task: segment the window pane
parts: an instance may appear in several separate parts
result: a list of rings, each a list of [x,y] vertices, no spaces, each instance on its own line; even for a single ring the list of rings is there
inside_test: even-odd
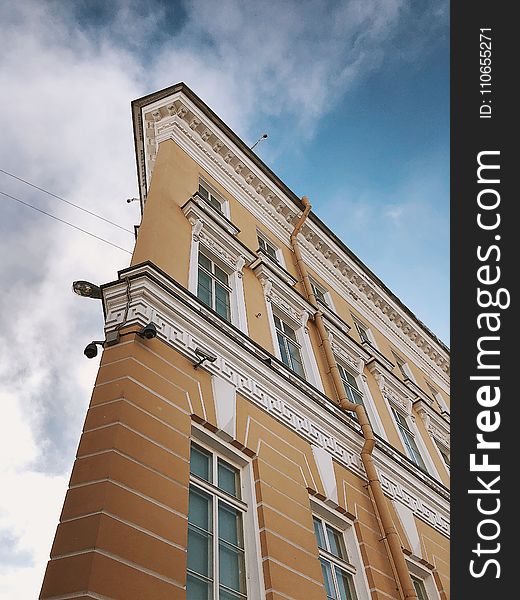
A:
[[[418,597],[418,600],[428,600],[427,594],[425,589],[424,582],[414,577],[412,577],[412,581]]]
[[[287,345],[291,360],[291,368],[299,375],[304,377],[304,373],[302,361],[299,347],[290,341],[287,341]]]
[[[208,191],[200,184],[199,185],[199,192],[203,198],[208,199],[209,195]]]
[[[405,445],[407,449],[409,456],[415,464],[426,470],[424,462],[416,444],[415,440],[413,436],[407,429],[401,428],[401,432],[403,436]]]
[[[222,461],[219,458],[218,465],[218,487],[234,496],[239,497],[239,475],[238,470]]]
[[[347,396],[351,402],[353,402],[357,404],[363,404],[363,400],[362,396],[360,392],[347,385],[345,385],[345,389]]]
[[[267,243],[266,250],[267,254],[274,260],[277,261],[277,256],[276,249],[272,246],[268,244]]]
[[[357,323],[355,323],[361,340],[363,342],[370,342],[367,329],[363,326]]]
[[[211,461],[212,457],[210,453],[192,444],[190,454],[190,472],[209,482],[212,480],[211,471]]]
[[[336,580],[337,580],[339,595],[340,600],[356,600],[356,596],[352,576],[337,567],[335,567]]]
[[[212,532],[212,497],[203,492],[190,487],[189,498],[189,507],[188,522],[208,532]]]
[[[291,367],[291,365],[289,357],[286,346],[286,340],[282,334],[278,333],[277,332],[277,336],[280,353],[282,362],[288,366]]]
[[[243,551],[237,549],[223,542],[219,542],[219,583],[232,590],[240,592],[245,592],[245,579],[244,558]]]
[[[216,312],[227,320],[230,321],[230,308],[229,293],[227,289],[226,289],[217,282],[215,285],[216,298],[215,307]]]
[[[324,550],[327,550],[326,545],[325,539],[324,535],[322,522],[318,518],[313,517],[314,528],[317,540],[318,547]]]
[[[320,559],[322,570],[325,588],[327,595],[327,600],[338,600],[336,593],[332,576],[331,564],[327,561]]]
[[[274,321],[276,329],[280,331],[283,331],[280,319],[275,315],[274,316]]]
[[[210,276],[204,272],[200,267],[198,273],[198,278],[197,297],[207,306],[211,308],[212,306],[212,284]]]
[[[187,578],[186,595],[186,600],[213,600],[212,584],[194,576],[193,574],[188,574]]]
[[[187,568],[191,571],[208,578],[212,578],[212,542],[213,536],[205,532],[199,530],[190,525],[188,529],[188,541]]]
[[[219,504],[219,539],[230,543],[243,549],[242,515],[237,510],[221,502]]]
[[[326,298],[325,300],[324,292],[320,289],[314,284],[310,283],[315,296],[317,300],[323,304],[327,305]]]
[[[219,600],[242,600],[246,597],[245,596],[239,593],[233,593],[228,590],[226,590],[222,587],[220,587],[219,590]]]
[[[343,559],[346,559],[346,555],[345,551],[342,537],[341,533],[335,530],[327,524],[326,527],[327,535],[329,546],[329,551],[336,556]]]
[[[217,279],[226,285],[228,285],[228,276],[221,268],[216,265],[214,265],[214,273]]]
[[[201,253],[199,253],[198,257],[198,261],[199,265],[203,266],[207,271],[211,272],[211,262],[206,256]]]
[[[282,323],[283,327],[283,330],[287,337],[296,342],[297,341],[295,332],[290,326],[285,323]]]
[[[220,212],[222,212],[222,209],[221,202],[214,197],[214,195],[210,194],[208,200],[207,200],[210,205]]]

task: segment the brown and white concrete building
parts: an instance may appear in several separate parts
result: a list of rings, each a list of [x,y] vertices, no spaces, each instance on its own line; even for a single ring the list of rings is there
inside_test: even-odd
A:
[[[41,592],[41,599],[202,600],[380,600],[406,598],[445,600],[449,593],[449,351],[272,171],[183,83],[132,102],[142,218],[130,267],[120,270],[118,280],[101,285],[107,339]],[[361,455],[369,429],[375,434],[371,458],[378,478],[367,477],[368,454]],[[148,339],[140,330],[152,322],[158,334]],[[362,405],[372,428],[359,427],[365,413],[349,409]]]

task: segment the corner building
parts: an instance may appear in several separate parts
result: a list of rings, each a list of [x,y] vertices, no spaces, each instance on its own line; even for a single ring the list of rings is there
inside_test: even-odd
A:
[[[118,280],[102,285],[106,343],[41,591],[41,599],[202,600],[381,600],[407,598],[446,600],[449,588],[449,351],[272,171],[183,83],[132,102],[142,215],[131,266],[120,271]],[[362,454],[367,430],[359,425],[362,413],[368,417],[374,441],[371,455]],[[382,493],[379,504],[365,467],[370,458]],[[140,330],[153,322],[158,335],[148,340]]]

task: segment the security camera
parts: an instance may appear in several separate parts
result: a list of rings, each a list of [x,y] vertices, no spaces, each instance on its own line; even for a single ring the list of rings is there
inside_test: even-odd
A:
[[[153,322],[149,323],[143,327],[141,329],[138,333],[139,336],[146,339],[152,339],[156,337],[157,335],[157,329]]]
[[[196,347],[195,350],[195,354],[204,360],[208,360],[210,362],[215,362],[217,358],[215,354],[208,350],[200,347]]]
[[[194,366],[195,369],[206,361],[208,361],[212,363],[216,361],[217,355],[206,349],[200,347],[196,347],[194,351],[199,358],[199,360]]]
[[[84,354],[88,359],[92,359],[92,358],[96,357],[98,352],[97,345],[103,345],[103,342],[98,341],[94,341],[90,343],[89,343],[84,350]]]

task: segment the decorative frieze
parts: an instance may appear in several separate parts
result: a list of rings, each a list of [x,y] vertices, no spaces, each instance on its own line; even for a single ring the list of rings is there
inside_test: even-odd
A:
[[[272,216],[286,232],[290,234],[290,227],[297,214],[292,200],[274,190],[272,182],[250,160],[244,161],[240,151],[235,147],[227,148],[224,158],[220,153],[225,146],[224,135],[220,130],[216,130],[206,115],[179,92],[172,103],[171,96],[164,100],[165,111],[164,115],[156,108],[143,114],[144,119],[150,119],[155,122],[156,127],[147,130],[149,138],[146,142],[152,141],[155,148],[162,139],[166,139],[176,128],[190,137],[192,142],[200,146],[214,164],[219,165],[229,175],[228,165],[236,160],[237,164],[232,172],[238,176],[237,184],[244,190],[246,197],[253,202],[260,203],[260,208]],[[318,261],[327,265],[330,273],[334,274],[339,285],[346,286],[345,277],[350,277],[349,283],[355,287],[357,293],[347,286],[346,292],[357,302],[361,302],[384,327],[388,327],[407,345],[414,348],[440,375],[446,382],[449,371],[449,356],[440,345],[399,307],[380,288],[377,282],[369,279],[349,257],[313,223],[307,221],[301,232],[306,241],[314,240],[305,244],[305,248],[314,252]],[[163,118],[171,116],[171,108],[174,104],[178,108],[173,120],[170,119],[158,133],[157,125]],[[215,140],[211,148],[201,142],[208,141],[210,129]],[[196,131],[192,126],[195,118],[199,121]],[[149,156],[150,168],[155,158],[155,154]],[[275,213],[269,210],[269,205],[275,205]],[[151,169],[144,166],[144,172],[150,174]],[[249,189],[254,182],[255,190]]]
[[[195,347],[202,346],[211,349],[217,356],[215,362],[205,364],[206,369],[234,385],[237,392],[316,446],[323,449],[342,465],[359,476],[365,477],[359,454],[362,440],[355,432],[321,408],[323,401],[314,402],[309,396],[298,389],[294,382],[302,387],[302,382],[293,377],[292,383],[267,367],[259,356],[258,361],[232,338],[240,335],[235,332],[223,333],[220,327],[208,327],[208,320],[217,318],[201,306],[194,306],[191,298],[182,299],[183,290],[179,286],[173,295],[168,289],[174,284],[147,264],[124,270],[131,284],[130,303],[126,308],[127,297],[125,281],[118,281],[103,288],[103,299],[106,317],[106,330],[110,331],[119,325],[126,314],[126,323],[143,325],[153,320],[158,330],[158,338],[192,360],[196,361]],[[449,537],[448,507],[445,495],[436,493],[434,483],[427,487],[422,483],[424,476],[417,469],[417,478],[411,481],[409,471],[413,466],[407,464],[408,471],[401,469],[399,461],[404,460],[396,454],[396,461],[377,449],[375,458],[384,491],[391,499],[398,499],[418,517]]]

